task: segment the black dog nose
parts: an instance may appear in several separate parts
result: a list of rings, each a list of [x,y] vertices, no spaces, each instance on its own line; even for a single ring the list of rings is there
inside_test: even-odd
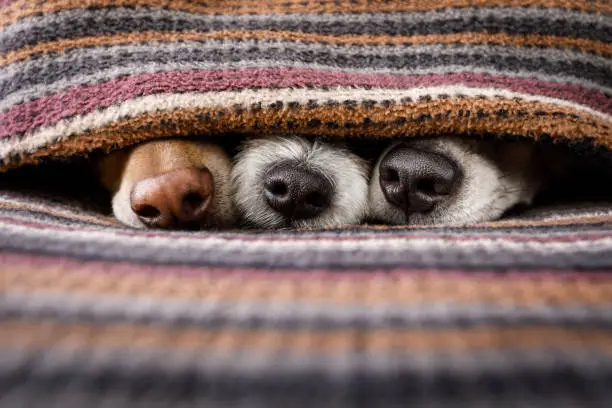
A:
[[[455,163],[448,158],[440,154],[415,149],[400,145],[386,154],[381,161],[379,168],[380,173],[379,180],[383,193],[388,201],[394,205],[401,208],[407,213],[421,213],[429,211],[439,202],[448,198],[459,178],[459,172]]]
[[[332,183],[321,174],[311,170],[289,163],[285,163],[274,167],[267,172],[264,179],[265,197],[270,206],[287,218],[294,219],[305,219],[317,216],[329,207],[333,189]]]

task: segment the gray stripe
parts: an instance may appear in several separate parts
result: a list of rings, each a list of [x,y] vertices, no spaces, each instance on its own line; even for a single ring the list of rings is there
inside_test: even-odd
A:
[[[29,102],[44,96],[60,92],[81,85],[102,83],[122,76],[149,73],[213,69],[276,68],[305,68],[323,70],[332,70],[336,72],[344,72],[370,74],[392,74],[413,75],[446,74],[466,72],[473,73],[481,73],[493,75],[503,75],[520,78],[535,78],[542,81],[573,84],[607,93],[612,93],[612,87],[606,87],[580,77],[572,76],[562,73],[555,75],[547,75],[536,71],[516,70],[499,70],[478,66],[460,66],[456,65],[442,66],[437,66],[425,69],[394,69],[388,68],[374,69],[370,68],[354,69],[350,67],[339,69],[335,67],[322,65],[318,63],[305,63],[292,61],[256,59],[251,61],[242,61],[226,63],[196,62],[191,61],[181,62],[170,62],[145,64],[137,63],[113,67],[105,70],[97,70],[91,74],[79,75],[49,83],[40,84],[29,87],[21,84],[19,89],[0,100],[0,111],[4,113],[14,105]]]
[[[589,269],[603,270],[612,267],[612,238],[574,241],[565,243],[561,241],[540,242],[534,241],[514,242],[496,238],[482,238],[459,241],[440,238],[422,238],[404,239],[391,236],[361,240],[285,240],[271,241],[250,237],[246,239],[222,239],[214,235],[205,236],[194,234],[190,240],[185,234],[177,235],[169,233],[159,237],[123,236],[112,231],[94,231],[86,229],[71,231],[44,230],[13,226],[5,223],[0,223],[0,249],[27,253],[77,257],[81,259],[135,262],[148,264],[187,265],[206,267],[263,268],[272,270],[285,268],[302,269],[352,269],[366,272],[373,269],[419,268],[484,269],[516,270],[538,268],[566,270]]]
[[[228,353],[195,351],[117,349],[79,350],[69,351],[60,349],[32,350],[0,349],[0,364],[2,407],[48,406],[50,400],[58,407],[121,407],[125,406],[222,407],[381,407],[523,407],[530,406],[547,408],[572,407],[606,407],[612,395],[608,380],[612,374],[612,357],[606,352],[576,348],[554,349],[462,351],[458,353],[419,352],[403,354],[387,350],[366,353],[358,349],[315,355],[286,351],[283,346],[273,350],[250,350],[245,344],[245,351]]]
[[[137,297],[74,295],[63,293],[31,293],[11,292],[9,288],[0,299],[0,317],[21,318],[50,318],[87,323],[123,322],[153,324],[160,323],[172,325],[195,325],[211,328],[235,327],[248,328],[302,329],[309,328],[318,329],[391,328],[396,329],[430,327],[447,327],[483,325],[558,325],[581,326],[601,329],[612,328],[612,304],[607,307],[592,307],[581,305],[559,305],[530,307],[490,304],[469,305],[452,303],[439,303],[408,305],[389,304],[347,305],[308,302],[304,303],[294,302],[196,301],[172,299]]]
[[[586,37],[605,42],[612,41],[612,20],[608,15],[551,8],[522,8],[451,8],[435,11],[408,13],[321,14],[203,15],[161,9],[127,8],[73,10],[23,19],[5,28],[0,35],[0,52],[6,52],[39,42],[84,36],[153,30],[166,31],[211,31],[240,29],[245,30],[275,30],[309,32],[338,35],[349,34],[377,34],[402,35],[450,33],[470,31],[483,32],[505,32],[513,34],[536,34],[575,37]]]
[[[92,74],[130,64],[152,65],[163,64],[171,61],[175,64],[196,63],[229,64],[231,68],[240,62],[262,60],[273,61],[274,66],[280,61],[298,61],[304,64],[320,64],[325,66],[355,69],[401,69],[412,73],[416,70],[429,69],[447,65],[484,67],[502,71],[522,70],[583,78],[607,87],[612,86],[612,65],[609,59],[593,55],[550,49],[536,50],[502,46],[427,45],[398,48],[351,47],[341,48],[332,45],[298,44],[281,41],[268,42],[260,41],[211,41],[203,44],[181,44],[127,45],[112,47],[108,49],[80,49],[55,57],[47,57],[18,64],[0,73],[0,99],[24,87],[30,87],[40,84],[49,84],[72,76]]]
[[[548,48],[523,48],[512,45],[454,44],[423,44],[404,46],[374,45],[351,45],[341,46],[333,44],[305,43],[298,41],[274,40],[222,40],[212,39],[205,42],[186,42],[135,44],[124,44],[105,47],[76,48],[57,55],[47,54],[38,58],[15,63],[8,66],[0,72],[0,81],[6,81],[16,74],[34,69],[43,73],[50,64],[65,65],[86,61],[110,60],[117,63],[128,61],[134,62],[141,59],[143,55],[159,53],[173,55],[179,51],[192,54],[197,62],[206,53],[224,53],[228,55],[237,51],[252,56],[265,55],[266,51],[283,50],[292,50],[301,54],[322,53],[332,56],[331,62],[338,58],[349,57],[400,57],[411,56],[424,58],[428,55],[447,56],[459,54],[470,56],[535,59],[540,58],[548,62],[557,63],[568,60],[581,61],[605,69],[610,69],[612,59],[594,54],[588,54],[575,50]],[[135,54],[140,56],[133,60],[128,57]],[[334,65],[322,62],[323,66]]]

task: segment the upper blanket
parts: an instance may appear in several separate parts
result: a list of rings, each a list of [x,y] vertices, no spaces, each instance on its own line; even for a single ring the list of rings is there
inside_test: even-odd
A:
[[[238,0],[214,1],[170,0],[53,0],[49,1],[1,0],[0,15],[0,169],[51,156],[67,156],[100,147],[123,146],[154,137],[205,135],[227,132],[258,133],[292,133],[379,137],[436,135],[444,132],[578,139],[611,146],[612,82],[612,3],[608,0],[522,0],[370,1]]]

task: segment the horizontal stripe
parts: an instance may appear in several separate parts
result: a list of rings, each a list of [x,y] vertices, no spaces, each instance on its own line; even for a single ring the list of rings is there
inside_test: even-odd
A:
[[[42,213],[50,215],[54,217],[72,221],[82,222],[91,225],[106,225],[119,226],[118,222],[112,217],[103,215],[96,213],[86,212],[68,205],[63,205],[56,202],[44,201],[43,197],[38,200],[32,201],[32,195],[28,201],[27,194],[25,197],[15,194],[8,193],[5,191],[0,191],[0,210],[5,210],[10,209],[23,211],[32,216],[37,213]]]
[[[501,70],[471,66],[441,66],[424,69],[356,69],[346,68],[340,69],[322,65],[317,63],[304,63],[292,61],[276,61],[257,60],[232,63],[184,62],[166,62],[159,64],[142,65],[137,63],[124,66],[103,69],[91,74],[79,75],[65,79],[59,80],[51,84],[40,84],[30,87],[21,88],[0,101],[0,111],[5,112],[12,106],[32,101],[39,98],[80,86],[98,84],[122,77],[127,77],[132,75],[207,70],[258,69],[267,69],[273,66],[277,69],[308,69],[339,74],[384,75],[454,75],[465,74],[501,76],[526,80],[534,79],[544,82],[557,83],[561,86],[568,84],[603,93],[612,94],[612,87],[605,87],[591,81],[561,74],[557,75],[547,75],[532,71],[519,70],[515,71]]]
[[[612,276],[601,275],[598,279],[587,273],[570,277],[545,271],[535,274],[513,274],[509,271],[501,276],[483,271],[474,276],[451,271],[419,270],[396,271],[389,274],[360,274],[344,273],[334,278],[321,271],[311,271],[307,274],[295,275],[288,271],[281,274],[267,275],[256,270],[219,270],[188,268],[179,269],[123,263],[83,262],[62,258],[40,258],[0,255],[0,265],[4,278],[0,285],[5,294],[14,292],[35,297],[73,295],[83,296],[132,297],[134,301],[191,301],[253,303],[287,303],[306,306],[363,306],[380,308],[419,305],[437,302],[462,305],[487,304],[509,307],[581,307],[612,306]],[[161,303],[150,303],[150,309],[162,311]]]
[[[181,407],[240,406],[246,399],[252,405],[283,408],[289,403],[296,408],[327,406],[332,399],[335,407],[379,408],[383,400],[386,406],[441,406],[452,408],[487,406],[494,400],[496,407],[536,406],[543,408],[558,408],[562,402],[575,406],[606,406],[612,394],[606,380],[611,374],[609,354],[598,350],[541,348],[532,350],[476,351],[457,353],[403,353],[390,351],[384,354],[361,353],[358,348],[347,353],[335,354],[298,355],[289,353],[226,353],[204,354],[180,352],[171,349],[154,351],[125,348],[109,350],[25,350],[6,348],[0,350],[0,366],[10,392],[3,394],[3,402],[12,407],[39,406],[42,398],[63,406],[99,406],[103,404],[139,408],[168,406]]]
[[[576,10],[529,8],[514,8],[470,8],[410,13],[320,14],[270,14],[235,16],[229,15],[207,15],[160,9],[141,9],[125,8],[72,10],[20,20],[6,27],[0,34],[0,52],[4,53],[41,42],[53,41],[64,38],[115,34],[127,32],[160,31],[192,31],[253,30],[290,31],[337,35],[355,34],[392,35],[448,34],[467,31],[518,34],[534,34],[564,37],[589,38],[596,41],[612,42],[612,35],[609,30],[612,20],[601,14],[580,12]]]
[[[327,90],[313,89],[271,89],[198,93],[190,93],[167,95],[153,95],[136,98],[111,107],[67,120],[31,133],[27,138],[0,144],[0,161],[10,154],[31,153],[51,142],[57,143],[79,134],[113,124],[117,131],[117,122],[151,112],[164,112],[171,114],[178,109],[198,109],[203,116],[202,109],[223,106],[241,105],[246,108],[256,104],[263,107],[279,102],[293,102],[305,106],[313,99],[323,104],[333,100],[343,104],[345,100],[362,101],[395,101],[407,98],[414,100],[424,97],[436,98],[440,95],[450,96],[461,95],[465,97],[487,97],[496,98],[485,104],[493,105],[498,104],[498,108],[507,111],[506,125],[500,116],[494,125],[485,127],[489,133],[503,125],[524,127],[531,113],[537,110],[559,112],[566,112],[554,119],[551,133],[559,135],[565,115],[582,116],[587,120],[573,119],[567,123],[574,135],[568,132],[564,135],[577,137],[586,133],[596,139],[605,139],[610,136],[608,125],[612,120],[611,116],[567,101],[541,96],[535,96],[499,89],[472,88],[464,86],[416,87],[407,90],[336,88]],[[432,119],[436,114],[435,109],[446,103],[443,119],[450,123],[451,116],[460,109],[475,111],[480,108],[478,101],[454,100],[442,100],[435,107],[425,103],[401,107],[401,115],[404,119],[405,124],[393,124],[394,132],[404,135],[410,135],[410,117],[415,117],[422,108]],[[338,123],[352,122],[358,130],[364,118],[368,117],[373,121],[377,121],[376,109],[353,109],[338,119]],[[315,109],[308,109],[307,117],[309,121],[319,117],[332,119],[333,110],[326,106],[320,117]],[[388,124],[394,121],[393,110],[385,108],[381,119]],[[414,129],[420,135],[426,135],[426,120],[417,119],[418,127]],[[516,123],[512,113],[512,108],[522,111],[520,123]],[[543,126],[544,115],[538,115],[539,126],[532,129],[546,130]],[[474,120],[469,120],[471,134],[476,132]],[[253,116],[261,115],[259,124],[266,122],[261,111]],[[164,135],[172,136],[171,129],[164,129]],[[283,111],[283,117],[288,121],[290,112]],[[350,129],[341,128],[342,134],[349,134]],[[510,101],[514,98],[520,98],[522,102]],[[366,133],[362,127],[358,134]],[[515,134],[524,134],[517,129]],[[457,130],[453,133],[468,133]],[[142,135],[133,141],[142,140]],[[578,124],[582,126],[578,129],[574,127]],[[334,134],[333,129],[326,133]],[[199,131],[200,136],[207,133]],[[238,130],[230,128],[225,131]],[[222,129],[216,129],[217,134]]]
[[[348,3],[332,1],[314,1],[304,2],[280,0],[269,0],[264,3],[246,0],[225,0],[223,4],[205,3],[200,4],[182,0],[175,0],[170,2],[162,0],[90,0],[87,4],[87,8],[122,7],[162,7],[177,11],[184,11],[200,14],[252,14],[275,13],[337,13],[348,12],[353,13],[376,12],[411,12],[432,10],[448,8],[462,8],[479,6],[496,7],[566,7],[583,11],[600,12],[612,12],[612,8],[604,1],[573,0],[571,5],[564,1],[538,0],[461,0],[402,2],[394,2],[355,0]],[[21,0],[6,8],[0,14],[0,26],[13,23],[20,19],[42,14],[55,13],[66,10],[83,8],[82,0],[63,0],[47,1],[41,4],[33,4],[26,0]]]
[[[530,47],[537,46],[567,48],[599,54],[612,54],[612,44],[583,38],[544,36],[535,34],[527,35],[511,35],[503,33],[476,33],[472,32],[437,35],[393,36],[387,35],[349,35],[339,36],[310,33],[260,30],[262,31],[228,31],[206,32],[169,32],[155,31],[126,33],[118,35],[103,35],[46,42],[26,47],[0,55],[0,66],[51,53],[60,53],[78,48],[103,47],[118,45],[153,42],[200,41],[215,39],[251,39],[284,40],[342,45],[396,45],[441,44],[475,44],[510,45]]]
[[[18,220],[26,220],[34,218],[42,222],[60,225],[77,225],[89,227],[95,226],[102,227],[110,227],[121,228],[124,226],[111,216],[99,215],[94,213],[84,214],[74,213],[72,214],[60,211],[56,211],[53,207],[41,206],[37,208],[22,208],[11,203],[8,204],[0,202],[0,217],[5,218],[12,218]]]
[[[163,94],[193,92],[214,92],[252,88],[288,88],[319,87],[374,87],[399,89],[462,84],[467,87],[498,88],[533,95],[539,95],[576,102],[608,114],[612,114],[612,99],[599,92],[586,90],[574,86],[540,82],[535,80],[520,80],[504,77],[494,77],[482,75],[461,74],[438,76],[402,76],[342,74],[310,70],[264,69],[258,70],[183,72],[135,76],[120,79],[96,86],[83,87],[15,107],[6,114],[0,114],[0,123],[6,124],[0,131],[0,138],[13,134],[30,132],[41,126],[50,125],[60,120],[102,109],[128,100],[135,97],[153,94]]]
[[[538,328],[524,327],[505,327],[478,328],[467,330],[441,330],[396,331],[384,329],[364,331],[344,330],[322,331],[304,330],[294,332],[267,330],[243,330],[231,327],[218,330],[199,330],[188,328],[182,329],[156,325],[107,324],[103,326],[68,324],[49,322],[40,323],[16,320],[5,320],[0,323],[0,347],[40,347],[71,348],[92,347],[107,348],[128,347],[152,349],[163,349],[168,348],[190,350],[225,351],[246,349],[252,351],[261,349],[281,351],[286,349],[298,354],[317,352],[343,352],[359,347],[363,352],[387,350],[402,351],[439,351],[458,352],[494,348],[524,349],[545,347],[588,348],[612,353],[612,330],[582,330],[543,326]]]
[[[120,296],[77,296],[65,293],[48,293],[42,292],[26,293],[10,287],[0,298],[0,316],[4,319],[44,319],[55,323],[108,324],[125,324],[165,325],[175,328],[195,326],[203,330],[234,328],[290,331],[307,329],[321,331],[352,330],[388,330],[425,329],[477,328],[492,325],[499,329],[509,326],[534,326],[562,325],[571,328],[609,330],[612,337],[612,304],[609,300],[607,306],[597,308],[579,304],[567,306],[556,304],[533,307],[487,303],[458,304],[446,301],[416,304],[407,307],[390,303],[379,305],[367,304],[339,305],[322,301],[309,303],[278,301],[272,297],[262,302],[236,301],[219,295],[198,301],[173,299],[132,298]]]
[[[96,217],[95,213],[81,215],[75,215],[74,217],[66,216],[66,214],[58,213],[52,210],[46,210],[42,207],[40,212],[21,208],[9,207],[0,204],[0,218],[13,220],[19,223],[26,223],[33,220],[44,225],[73,228],[98,229],[107,229],[116,228],[128,229],[129,227],[124,226],[112,216],[104,216]]]
[[[146,65],[158,64],[171,61],[175,63],[188,62],[228,63],[263,60],[278,61],[297,61],[308,64],[317,63],[331,67],[359,69],[369,68],[380,69],[425,69],[441,66],[477,66],[509,71],[515,68],[549,74],[559,74],[583,78],[607,87],[612,86],[612,71],[610,59],[595,55],[556,49],[524,49],[513,47],[487,45],[418,45],[399,49],[395,47],[349,46],[340,48],[334,45],[288,43],[280,41],[258,41],[247,40],[239,42],[215,41],[200,44],[192,43],[137,45],[123,45],[106,48],[79,49],[56,56],[50,56],[11,65],[0,71],[0,97],[4,97],[21,88],[44,83],[52,83],[70,76],[91,74],[97,71],[136,63]]]
[[[43,270],[52,269],[54,263],[57,271],[75,269],[83,273],[107,273],[120,279],[121,276],[138,281],[140,274],[144,274],[149,277],[153,297],[157,282],[172,278],[191,278],[199,280],[227,278],[228,282],[237,279],[247,280],[251,282],[261,282],[279,281],[279,292],[289,282],[312,282],[313,286],[318,282],[330,288],[330,292],[321,292],[321,294],[330,293],[337,287],[332,282],[349,282],[359,281],[372,283],[358,301],[370,302],[368,296],[373,296],[379,290],[371,288],[380,286],[375,282],[386,282],[435,278],[449,282],[474,280],[509,281],[554,279],[558,285],[577,288],[581,288],[584,282],[599,282],[603,284],[603,292],[611,276],[608,271],[595,269],[587,270],[528,269],[522,270],[508,268],[500,271],[492,270],[474,270],[422,268],[369,269],[366,274],[359,268],[346,268],[341,271],[320,269],[274,269],[246,266],[239,268],[207,267],[199,267],[184,265],[175,265],[132,263],[126,261],[108,262],[92,260],[84,260],[63,255],[53,256],[42,256],[31,253],[17,253],[3,249],[0,253],[0,260],[3,272],[13,270],[18,273],[30,268]],[[489,292],[485,291],[483,301],[490,301]],[[543,293],[548,294],[547,284],[543,283]],[[543,297],[541,301],[549,301],[553,304],[552,298]],[[221,291],[224,284],[219,284],[215,291]],[[255,283],[252,287],[254,294],[259,286]],[[299,299],[298,290],[292,300]],[[581,281],[576,285],[569,285],[573,281]],[[592,300],[596,300],[598,295],[594,293]],[[402,298],[397,303],[408,301]],[[568,293],[573,293],[571,289],[567,289]]]
[[[290,240],[276,241],[272,245],[265,239],[240,240],[194,234],[190,237],[167,234],[154,237],[128,235],[124,232],[116,231],[32,227],[1,222],[3,233],[0,237],[0,247],[6,250],[43,255],[58,255],[88,260],[122,261],[149,264],[237,268],[267,268],[271,271],[287,269],[325,269],[331,272],[351,269],[366,272],[370,270],[391,270],[399,268],[427,268],[481,270],[515,270],[544,268],[552,270],[607,269],[612,265],[612,237],[564,240],[513,242],[496,238],[481,238],[467,241],[433,238],[423,239],[418,238],[408,239],[388,237],[372,238],[354,241],[312,238],[295,241]]]

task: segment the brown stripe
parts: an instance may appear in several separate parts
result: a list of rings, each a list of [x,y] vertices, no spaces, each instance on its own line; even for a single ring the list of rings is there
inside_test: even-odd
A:
[[[251,0],[225,0],[221,2],[214,1],[202,3],[189,0],[49,0],[41,3],[30,0],[19,0],[0,10],[0,26],[4,26],[15,22],[20,19],[36,15],[57,12],[70,9],[87,7],[94,8],[106,7],[139,6],[161,7],[194,13],[209,14],[219,13],[226,14],[304,13],[335,13],[348,12],[355,13],[378,12],[410,12],[436,10],[445,8],[490,7],[502,6],[521,7],[535,6],[555,8],[576,9],[586,11],[607,13],[612,12],[612,4],[607,0],[422,0],[415,0],[396,2],[385,0],[355,0],[348,2],[333,0],[304,1],[300,0],[269,0],[265,1]]]
[[[527,46],[540,46],[569,48],[601,54],[612,54],[612,44],[587,39],[534,35],[519,35],[484,33],[462,33],[439,35],[394,36],[380,35],[349,35],[339,36],[281,31],[263,31],[250,31],[186,32],[179,33],[150,31],[86,37],[74,39],[65,39],[37,44],[10,52],[0,57],[0,66],[26,59],[33,55],[62,52],[68,49],[150,42],[199,41],[214,39],[257,39],[301,41],[343,45],[385,45],[390,44],[399,45],[422,44],[485,44]]]
[[[102,326],[93,326],[44,322],[35,323],[19,321],[5,321],[0,324],[0,346],[21,348],[58,347],[68,348],[119,347],[186,350],[197,349],[219,350],[256,349],[272,350],[285,349],[300,353],[349,351],[358,348],[365,351],[385,351],[390,349],[405,351],[449,350],[460,351],[493,348],[516,348],[567,347],[594,348],[612,352],[612,331],[565,329],[553,327],[525,328],[501,328],[493,327],[485,329],[441,330],[396,331],[385,329],[366,331],[344,330],[318,332],[311,329],[289,331],[225,329],[215,330],[180,329],[162,326],[150,326],[109,324]]]
[[[127,297],[184,300],[200,300],[226,302],[253,302],[328,303],[370,305],[387,304],[410,305],[437,302],[453,302],[469,304],[487,303],[509,305],[565,305],[569,304],[592,305],[612,305],[612,281],[601,279],[562,280],[553,275],[530,279],[507,276],[502,279],[483,276],[471,277],[467,276],[455,277],[451,274],[425,274],[381,276],[370,279],[324,279],[315,274],[309,279],[297,279],[279,274],[273,277],[261,277],[249,280],[246,286],[244,273],[207,274],[205,269],[194,270],[183,275],[157,273],[159,268],[143,266],[128,273],[107,273],[110,269],[106,263],[78,263],[60,261],[54,264],[18,265],[0,267],[4,277],[0,287],[6,292],[61,293],[76,295],[123,296]]]
[[[408,103],[380,103],[373,106],[351,106],[351,103],[308,107],[277,103],[278,107],[261,108],[255,107],[230,109],[226,108],[190,109],[151,113],[115,123],[39,150],[34,153],[13,158],[10,162],[0,167],[1,172],[20,165],[37,163],[44,157],[59,158],[86,153],[98,148],[109,150],[113,147],[122,147],[157,138],[219,135],[230,132],[269,135],[297,132],[305,134],[351,137],[389,138],[394,137],[437,136],[441,134],[471,134],[522,135],[537,139],[545,134],[555,139],[589,140],[606,147],[612,147],[612,129],[608,123],[593,115],[574,109],[545,103],[498,97],[490,99],[463,97]]]

